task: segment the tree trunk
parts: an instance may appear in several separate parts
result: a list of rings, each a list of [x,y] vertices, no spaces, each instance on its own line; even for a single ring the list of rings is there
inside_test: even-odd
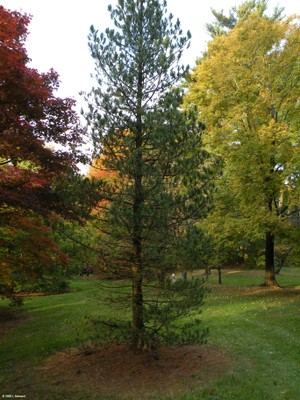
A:
[[[142,272],[139,266],[133,266],[132,289],[132,321],[133,339],[132,343],[134,350],[141,351],[144,346],[144,329],[143,306],[143,295],[142,284],[143,286],[142,277]]]
[[[208,264],[206,264],[205,267],[205,272],[206,278],[210,277],[208,276],[211,275],[211,270]]]
[[[145,344],[144,335],[143,294],[143,262],[142,258],[143,248],[142,238],[143,232],[143,205],[144,201],[143,190],[143,124],[142,120],[143,110],[142,103],[144,82],[143,69],[143,31],[144,13],[143,0],[140,0],[139,23],[139,52],[138,63],[136,117],[135,147],[134,162],[135,167],[134,178],[134,192],[133,215],[133,241],[134,263],[132,270],[133,274],[132,279],[132,310],[133,348],[138,351],[142,351]]]
[[[142,208],[143,204],[142,183],[142,162],[139,144],[140,140],[137,140],[136,168],[135,185],[135,193],[133,209],[133,218],[134,222],[133,227],[133,254],[134,260],[132,270],[132,318],[133,340],[133,345],[134,349],[139,351],[143,349],[144,343],[144,329],[143,306],[143,264],[142,255],[143,251],[142,236],[142,225],[143,221]]]
[[[142,173],[142,165],[141,134],[138,130],[136,140],[136,151],[135,160],[136,164],[135,179],[135,191],[133,209],[133,251],[134,261],[132,269],[132,310],[133,346],[135,350],[142,351],[144,344],[144,329],[143,306],[143,262],[142,258],[143,248],[142,238],[143,214],[142,208],[143,204]]]
[[[274,246],[274,242],[275,236],[271,232],[267,232],[266,234],[265,249],[265,279],[264,286],[269,287],[278,286],[275,275],[275,264],[274,260],[275,260]]]
[[[221,267],[219,267],[221,266],[217,267],[218,273],[218,282],[221,286],[222,282],[222,278]]]

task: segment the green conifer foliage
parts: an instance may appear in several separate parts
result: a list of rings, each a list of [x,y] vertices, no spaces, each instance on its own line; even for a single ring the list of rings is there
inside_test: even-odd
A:
[[[93,136],[99,171],[99,178],[102,184],[103,198],[95,215],[100,234],[100,257],[102,264],[112,276],[131,280],[131,296],[126,298],[133,313],[129,331],[134,348],[139,350],[167,338],[166,332],[171,332],[170,327],[181,314],[179,304],[183,310],[199,308],[203,301],[204,292],[202,282],[186,283],[176,291],[167,277],[177,269],[176,249],[178,242],[185,232],[187,226],[198,221],[207,210],[210,189],[208,184],[212,160],[201,148],[201,126],[198,122],[194,110],[183,111],[181,107],[183,91],[179,84],[188,69],[180,65],[181,52],[189,45],[190,33],[184,36],[178,20],[173,22],[173,15],[166,16],[166,1],[150,0],[119,0],[116,8],[108,7],[116,29],[108,29],[101,34],[92,26],[89,37],[90,52],[95,61],[97,85],[87,96],[89,107],[86,117]],[[182,292],[195,291],[197,287],[197,296],[185,296]],[[178,327],[173,326],[172,338],[178,335]],[[179,298],[175,301],[171,300],[177,292]],[[203,336],[199,329],[198,338]]]

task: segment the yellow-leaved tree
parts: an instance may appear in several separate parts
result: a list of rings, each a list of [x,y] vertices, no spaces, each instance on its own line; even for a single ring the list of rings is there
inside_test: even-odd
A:
[[[274,262],[274,250],[276,235],[288,227],[292,212],[299,208],[300,137],[299,133],[300,125],[300,32],[299,17],[275,19],[266,17],[254,12],[245,19],[238,22],[228,33],[215,36],[209,44],[205,57],[199,62],[192,75],[186,100],[186,106],[197,105],[201,120],[207,125],[203,137],[208,149],[223,159],[223,173],[218,182],[219,196],[216,200],[215,216],[225,227],[229,217],[235,215],[235,222],[248,235],[265,236],[265,286],[276,285]]]

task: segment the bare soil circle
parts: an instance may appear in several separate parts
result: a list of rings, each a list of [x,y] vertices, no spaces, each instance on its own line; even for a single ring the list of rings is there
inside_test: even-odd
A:
[[[156,354],[134,354],[127,345],[113,345],[108,348],[101,348],[79,351],[75,349],[59,353],[50,357],[40,372],[44,374],[54,385],[75,390],[82,385],[90,390],[104,396],[110,396],[120,399],[148,399],[161,396],[191,392],[197,388],[206,386],[210,383],[227,375],[233,370],[233,363],[229,357],[218,350],[203,346],[166,347],[160,349]]]

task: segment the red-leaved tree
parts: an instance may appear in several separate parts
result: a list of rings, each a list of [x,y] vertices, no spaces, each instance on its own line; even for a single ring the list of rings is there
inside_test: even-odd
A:
[[[82,159],[82,155],[78,149],[83,141],[83,130],[79,127],[77,113],[73,110],[74,100],[58,98],[53,94],[59,85],[58,74],[52,70],[46,73],[41,73],[29,66],[29,59],[25,46],[31,16],[6,9],[0,5],[0,296],[9,297],[13,291],[13,277],[18,274],[26,259],[32,264],[32,258],[25,257],[26,249],[30,249],[30,238],[43,231],[43,240],[50,239],[50,232],[41,229],[41,217],[48,217],[53,214],[73,218],[78,215],[78,202],[66,198],[66,190],[63,197],[57,188],[67,188],[58,181],[70,182],[70,170],[76,170],[76,163]],[[16,248],[10,248],[16,244],[23,246],[22,261],[16,262]],[[15,241],[16,223],[18,220],[23,222],[18,234],[23,240]],[[51,252],[55,252],[55,245]],[[26,217],[30,223],[25,222]]]

